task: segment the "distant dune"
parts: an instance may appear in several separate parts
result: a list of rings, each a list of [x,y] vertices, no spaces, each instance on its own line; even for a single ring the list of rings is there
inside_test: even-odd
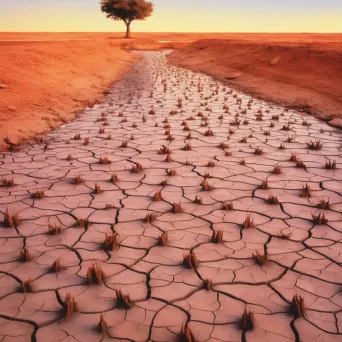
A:
[[[318,35],[320,39],[315,35],[294,35],[294,38],[286,40],[286,36],[282,37],[269,35],[255,35],[252,41],[253,36],[247,37],[235,36],[240,39],[218,40],[214,39],[200,40],[175,51],[169,56],[169,60],[175,64],[208,74],[217,78],[228,82],[234,86],[264,99],[273,101],[290,106],[300,108],[321,118],[328,121],[333,125],[342,126],[342,35]]]

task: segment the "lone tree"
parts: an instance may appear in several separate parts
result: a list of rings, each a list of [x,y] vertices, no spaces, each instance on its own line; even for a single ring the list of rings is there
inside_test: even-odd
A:
[[[143,0],[101,0],[100,4],[102,12],[106,13],[107,17],[115,20],[121,20],[125,22],[126,28],[126,34],[125,38],[131,38],[130,30],[130,26],[133,20],[144,20],[152,14],[153,10],[153,3]]]

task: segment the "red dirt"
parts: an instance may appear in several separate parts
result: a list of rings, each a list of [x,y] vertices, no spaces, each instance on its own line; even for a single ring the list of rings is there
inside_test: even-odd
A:
[[[102,97],[104,89],[117,79],[136,57],[122,50],[112,47],[111,43],[97,42],[60,42],[46,43],[3,46],[0,50],[0,84],[4,84],[0,90],[0,136],[4,138],[8,137],[14,144],[23,138],[28,138],[53,128],[65,121],[73,119],[77,113],[87,105],[93,103]],[[3,138],[0,145],[4,146]]]
[[[301,41],[299,36],[293,35],[298,38],[286,41],[286,35],[282,38],[278,36],[278,42],[268,42],[267,36],[256,35],[254,40],[215,40],[211,39],[198,41],[175,51],[169,56],[169,60],[175,64],[208,74],[261,98],[294,107],[300,108],[325,120],[336,119],[330,124],[342,125],[342,35],[330,35],[335,38],[329,41],[329,34],[316,39],[313,34],[311,38],[305,37]],[[238,76],[235,80],[227,78]],[[271,65],[271,61],[275,61],[275,65]]]

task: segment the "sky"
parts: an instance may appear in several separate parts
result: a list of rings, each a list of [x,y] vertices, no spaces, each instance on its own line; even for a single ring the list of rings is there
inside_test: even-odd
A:
[[[155,6],[154,15],[145,21],[134,22],[132,28],[137,32],[342,32],[342,0],[152,0]],[[123,23],[110,20],[100,11],[99,0],[0,0],[0,31],[8,31],[27,32],[38,31],[49,32],[53,31],[62,32],[118,32],[124,30]]]

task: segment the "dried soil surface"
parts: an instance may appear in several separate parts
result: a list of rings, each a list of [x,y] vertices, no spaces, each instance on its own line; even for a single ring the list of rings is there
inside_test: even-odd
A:
[[[342,337],[342,252],[342,165],[340,132],[310,116],[259,100],[231,89],[213,78],[167,64],[165,52],[141,52],[142,57],[112,89],[103,102],[88,109],[75,120],[42,137],[40,142],[12,146],[12,152],[3,152],[0,161],[1,186],[0,191],[0,340],[21,342],[100,341],[188,341],[338,342]],[[241,320],[245,309],[253,314]]]
[[[270,36],[268,40],[259,35],[238,39],[211,39],[201,40],[174,51],[170,56],[170,60],[177,65],[190,68],[194,71],[200,71],[226,82],[242,90],[266,100],[270,100],[280,104],[303,110],[325,120],[338,127],[342,127],[342,37],[329,40],[320,40],[313,36],[312,40],[304,36],[302,41],[294,38],[286,40],[285,35],[282,41],[281,36]]]

